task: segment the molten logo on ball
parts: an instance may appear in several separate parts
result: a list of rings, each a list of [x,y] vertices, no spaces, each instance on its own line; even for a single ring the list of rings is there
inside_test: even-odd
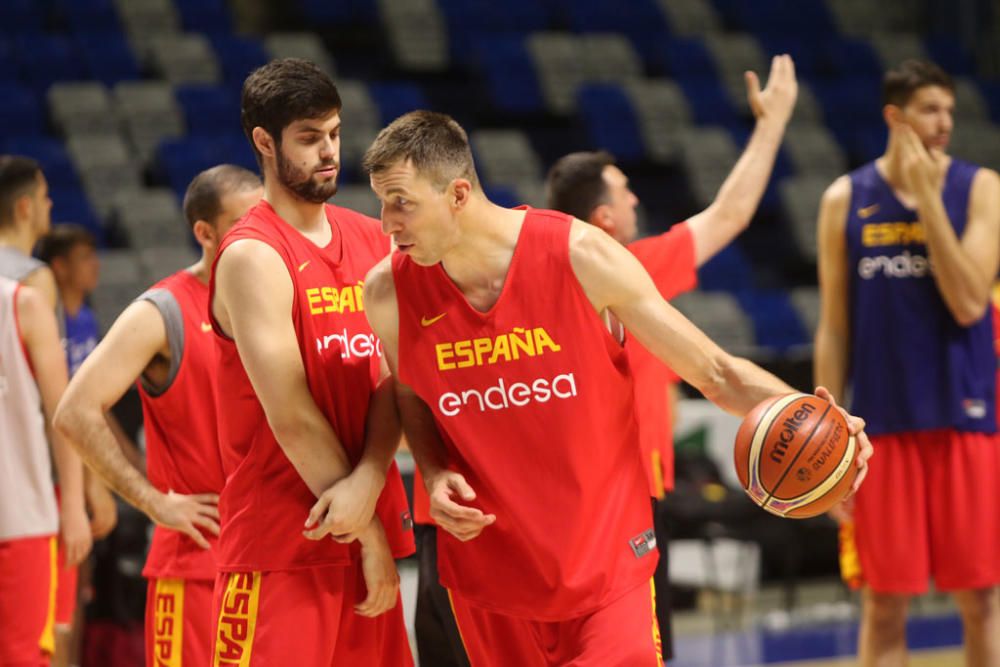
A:
[[[782,428],[778,435],[778,439],[771,451],[770,458],[776,463],[781,464],[788,449],[789,445],[793,440],[803,424],[815,411],[815,407],[809,404],[803,404],[793,415],[784,421]]]

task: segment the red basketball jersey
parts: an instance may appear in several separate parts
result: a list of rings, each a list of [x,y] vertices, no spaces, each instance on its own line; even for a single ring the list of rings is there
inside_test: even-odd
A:
[[[638,450],[631,376],[625,351],[608,333],[573,272],[567,251],[571,217],[551,211],[528,210],[501,295],[486,314],[473,309],[439,264],[422,268],[400,253],[392,257],[399,312],[399,375],[431,407],[454,469],[464,475],[478,495],[475,505],[497,516],[496,523],[465,544],[439,530],[439,570],[442,584],[479,606],[510,615],[540,620],[564,620],[601,607],[651,577],[657,559],[649,501]]]
[[[673,424],[668,391],[670,385],[680,380],[673,371],[630,336],[625,344],[635,385],[636,412],[639,425],[639,440],[651,496],[658,497],[665,491],[671,491],[674,485]],[[695,287],[697,283],[696,262],[693,237],[687,223],[674,225],[667,233],[637,241],[627,246],[648,271],[664,298],[668,300]],[[414,476],[413,508],[414,520],[422,524],[433,524],[429,511],[429,499],[418,469]]]
[[[365,274],[389,252],[389,240],[381,234],[378,221],[341,207],[326,206],[333,237],[325,247],[319,247],[281,219],[266,200],[258,205],[227,234],[219,250],[220,257],[233,242],[251,238],[268,244],[283,258],[294,288],[292,315],[311,395],[334,429],[352,463],[358,463],[364,448],[366,420],[371,396],[378,380],[381,345],[372,332],[363,311],[362,288]],[[316,498],[284,454],[271,429],[242,364],[235,344],[216,327],[220,361],[217,394],[222,461],[227,478],[220,500],[222,527],[219,543],[219,567],[220,571],[277,570],[346,563],[358,554],[359,544],[342,545],[331,539],[312,541],[302,536],[303,525]],[[410,555],[414,549],[411,523],[400,475],[393,463],[377,507],[395,557]]]
[[[626,339],[626,348],[634,377],[640,444],[651,496],[658,497],[674,488],[673,424],[668,388],[679,379],[670,368],[651,353],[632,336]],[[640,240],[628,245],[628,249],[636,256],[650,275],[664,299],[668,300],[695,287],[697,283],[696,262],[693,237],[687,223],[674,226],[664,234]]]
[[[208,287],[185,269],[158,282],[151,290],[165,290],[171,294],[179,308],[183,325],[183,345],[176,374],[167,388],[161,393],[152,392],[141,382],[137,383],[142,403],[147,455],[147,474],[154,487],[163,492],[171,490],[184,494],[219,493],[225,483],[220,457],[214,397],[211,388],[215,382],[217,355],[208,316]],[[157,526],[154,530],[152,542],[143,573],[146,577],[214,580],[216,575],[214,551],[204,550],[185,534]],[[216,537],[204,531],[205,538],[215,547]]]

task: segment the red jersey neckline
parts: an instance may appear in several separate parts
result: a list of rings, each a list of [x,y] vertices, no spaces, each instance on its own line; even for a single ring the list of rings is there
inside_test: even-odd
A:
[[[504,279],[504,283],[496,300],[485,312],[474,307],[463,292],[445,270],[442,262],[438,262],[435,267],[450,290],[457,296],[463,307],[475,315],[484,319],[492,317],[498,307],[504,300],[510,289],[511,278],[519,264],[522,251],[525,228],[528,224],[531,213],[530,207],[520,206],[509,210],[524,210],[525,212],[514,248],[511,261]]]
[[[269,201],[262,199],[260,205],[266,207],[281,224],[286,226],[301,236],[306,241],[319,250],[331,251],[334,256],[330,258],[338,264],[342,261],[343,255],[343,250],[342,235],[339,228],[339,223],[335,217],[331,219],[332,208],[330,204],[324,203],[324,214],[331,231],[331,239],[326,244],[321,246],[310,239],[297,228],[286,221],[274,208]]]

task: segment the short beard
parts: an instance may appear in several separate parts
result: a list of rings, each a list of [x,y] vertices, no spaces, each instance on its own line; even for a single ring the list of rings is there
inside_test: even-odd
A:
[[[334,196],[338,188],[336,179],[324,184],[320,184],[313,181],[311,176],[307,175],[303,179],[301,172],[293,166],[291,162],[285,159],[279,145],[276,154],[277,175],[279,182],[305,201],[317,204],[324,203]],[[331,165],[337,164],[331,161]]]

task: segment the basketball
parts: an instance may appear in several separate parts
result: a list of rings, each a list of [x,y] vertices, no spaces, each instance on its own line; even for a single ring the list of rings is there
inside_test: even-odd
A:
[[[770,398],[757,405],[744,419],[737,433],[734,454],[735,465],[742,487],[756,504],[775,515],[791,518],[806,518],[820,515],[844,498],[851,488],[857,473],[855,462],[858,446],[842,413],[829,402],[811,394],[796,393]]]

